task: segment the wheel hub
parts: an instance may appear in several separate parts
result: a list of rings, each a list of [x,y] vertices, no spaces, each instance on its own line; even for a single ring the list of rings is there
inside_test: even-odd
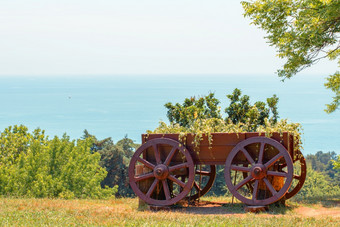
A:
[[[264,165],[258,164],[257,165],[253,165],[255,166],[251,169],[251,173],[254,178],[258,180],[263,178],[267,175],[266,173],[266,169]]]
[[[161,164],[157,165],[154,169],[154,174],[155,178],[160,179],[158,180],[163,180],[167,178],[169,173],[168,167],[167,166],[163,164]]]

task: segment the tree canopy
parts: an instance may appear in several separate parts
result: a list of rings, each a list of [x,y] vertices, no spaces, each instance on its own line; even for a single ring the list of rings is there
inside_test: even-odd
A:
[[[251,104],[249,95],[242,95],[241,89],[235,88],[232,94],[226,96],[230,102],[229,106],[225,110],[226,116],[224,123],[227,124],[231,123],[234,124],[244,124],[247,131],[255,131],[260,126],[265,126],[266,118],[271,123],[276,124],[278,117],[279,119],[277,106],[279,99],[275,94],[271,97],[266,99],[267,103],[260,101]],[[182,127],[189,128],[193,126],[198,122],[203,122],[209,126],[209,122],[216,124],[223,122],[220,105],[218,106],[221,102],[216,98],[214,93],[209,93],[208,95],[196,98],[197,97],[186,98],[182,104],[179,103],[173,104],[169,102],[164,105],[167,109],[167,115],[168,119],[171,124],[177,124]],[[213,121],[204,121],[210,119]]]
[[[267,104],[261,101],[257,101],[252,106],[250,102],[250,96],[246,95],[241,96],[241,90],[236,88],[232,94],[227,95],[227,97],[230,101],[230,105],[225,109],[225,113],[229,116],[225,120],[226,122],[231,121],[235,124],[240,122],[245,123],[249,122],[253,127],[249,130],[254,130],[260,125],[265,126],[265,119],[269,119],[271,123],[276,123],[278,118],[279,118],[278,113],[278,108],[277,106],[279,99],[275,94],[270,98],[267,98]],[[268,107],[266,106],[268,103]]]
[[[250,18],[253,24],[264,30],[267,34],[266,39],[270,45],[276,47],[279,57],[286,60],[282,68],[277,71],[278,75],[284,79],[290,78],[302,70],[316,63],[321,59],[326,58],[330,60],[337,60],[340,68],[340,0],[256,0],[248,2],[243,0],[242,4],[245,11],[244,16]],[[340,72],[337,71],[333,74],[328,76],[325,87],[335,93],[332,102],[326,105],[326,112],[330,113],[339,108],[340,102]]]
[[[30,133],[24,125],[16,126],[6,128],[0,135],[0,195],[9,196],[43,197],[56,198],[106,198],[114,196],[117,191],[117,186],[110,188],[106,187],[102,188],[100,184],[107,175],[107,171],[98,164],[101,158],[100,153],[93,153],[90,149],[93,142],[92,138],[72,140],[65,134],[62,138],[55,137],[51,140],[45,135],[43,130],[37,129]]]
[[[132,156],[135,150],[139,145],[134,143],[134,141],[130,139],[126,136],[115,144],[114,144],[113,140],[109,137],[102,140],[98,140],[94,135],[91,135],[85,128],[84,132],[83,139],[91,138],[93,142],[91,149],[92,153],[96,153],[100,154],[100,158],[99,165],[104,168],[107,172],[106,177],[102,180],[101,185],[103,188],[108,187],[113,188],[117,185],[119,189],[116,193],[116,196],[132,196],[133,192],[129,185],[128,172],[128,167]]]
[[[332,152],[325,152],[319,151],[315,154],[311,154],[307,155],[306,160],[307,162],[313,170],[324,173],[324,175],[328,176],[328,177],[333,180],[329,180],[334,184],[340,186],[340,171],[339,167],[338,170],[336,167],[337,155],[334,151]]]
[[[174,106],[170,101],[164,105],[167,109],[167,117],[171,123],[177,123],[184,127],[189,127],[190,124],[197,119],[203,119],[216,118],[221,119],[222,117],[220,113],[220,109],[217,105],[221,102],[214,97],[214,93],[210,93],[204,97],[195,98],[197,97],[186,98],[183,103],[184,104],[176,103]]]

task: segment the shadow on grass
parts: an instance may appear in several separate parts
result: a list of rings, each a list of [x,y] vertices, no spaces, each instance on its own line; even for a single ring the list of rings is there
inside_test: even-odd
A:
[[[206,201],[200,201],[200,203],[190,204],[183,204],[175,206],[172,207],[171,210],[174,211],[189,213],[194,214],[208,215],[229,214],[245,214],[245,207],[246,205],[242,203],[225,203]],[[268,207],[268,211],[260,212],[261,213],[265,213],[273,215],[280,215],[285,214],[289,211],[295,208],[295,206],[293,205],[286,206],[281,204],[273,204],[269,206]]]
[[[294,200],[294,202],[300,203],[302,204],[313,205],[318,204],[322,205],[322,206],[327,208],[338,207],[340,206],[340,198],[336,197],[307,197],[309,198],[299,199]]]

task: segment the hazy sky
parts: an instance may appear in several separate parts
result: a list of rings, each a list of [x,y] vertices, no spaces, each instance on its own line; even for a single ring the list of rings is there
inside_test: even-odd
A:
[[[267,45],[263,37],[265,33],[249,24],[249,20],[244,18],[240,1],[232,0],[90,0],[0,0],[0,75],[46,75],[151,74],[273,74],[282,63],[275,55],[275,49]],[[324,61],[303,73],[326,74],[333,73],[337,68],[335,62],[331,63]]]

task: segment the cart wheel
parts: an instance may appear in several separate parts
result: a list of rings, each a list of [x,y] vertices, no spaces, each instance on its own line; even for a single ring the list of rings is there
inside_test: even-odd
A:
[[[282,198],[288,190],[292,182],[293,174],[293,164],[290,156],[285,147],[278,142],[270,138],[264,137],[252,137],[241,142],[236,145],[228,156],[225,165],[225,178],[227,186],[231,193],[238,199],[244,203],[250,205],[257,205],[264,206],[275,202]],[[282,183],[279,187],[271,181],[276,178],[283,179]],[[242,172],[243,176],[236,177],[238,172]],[[284,164],[285,168],[281,168]]]
[[[212,187],[216,177],[216,166],[214,165],[202,165],[204,166],[200,168],[202,169],[196,169],[195,172],[195,179],[193,187],[194,190],[195,188],[195,194],[190,195],[190,200],[195,200],[209,192],[211,188]],[[200,183],[200,178],[202,179],[201,182],[201,186]]]
[[[286,193],[284,198],[287,200],[288,199],[289,199],[298,193],[302,187],[305,181],[307,172],[306,168],[307,168],[305,159],[303,155],[299,150],[297,154],[297,159],[294,163],[294,170],[293,180],[292,184],[287,193]],[[296,172],[295,170],[296,168],[297,170]]]
[[[152,205],[165,206],[174,204],[184,198],[190,191],[193,185],[194,179],[194,163],[187,149],[177,141],[165,138],[157,138],[148,141],[138,148],[132,157],[129,167],[129,180],[131,187],[138,197],[147,203]],[[142,165],[148,169],[147,173],[139,175],[136,174],[136,165]],[[187,172],[188,177],[186,181],[182,181],[176,177],[178,172]],[[148,181],[153,183],[147,184],[146,190],[139,186]]]

